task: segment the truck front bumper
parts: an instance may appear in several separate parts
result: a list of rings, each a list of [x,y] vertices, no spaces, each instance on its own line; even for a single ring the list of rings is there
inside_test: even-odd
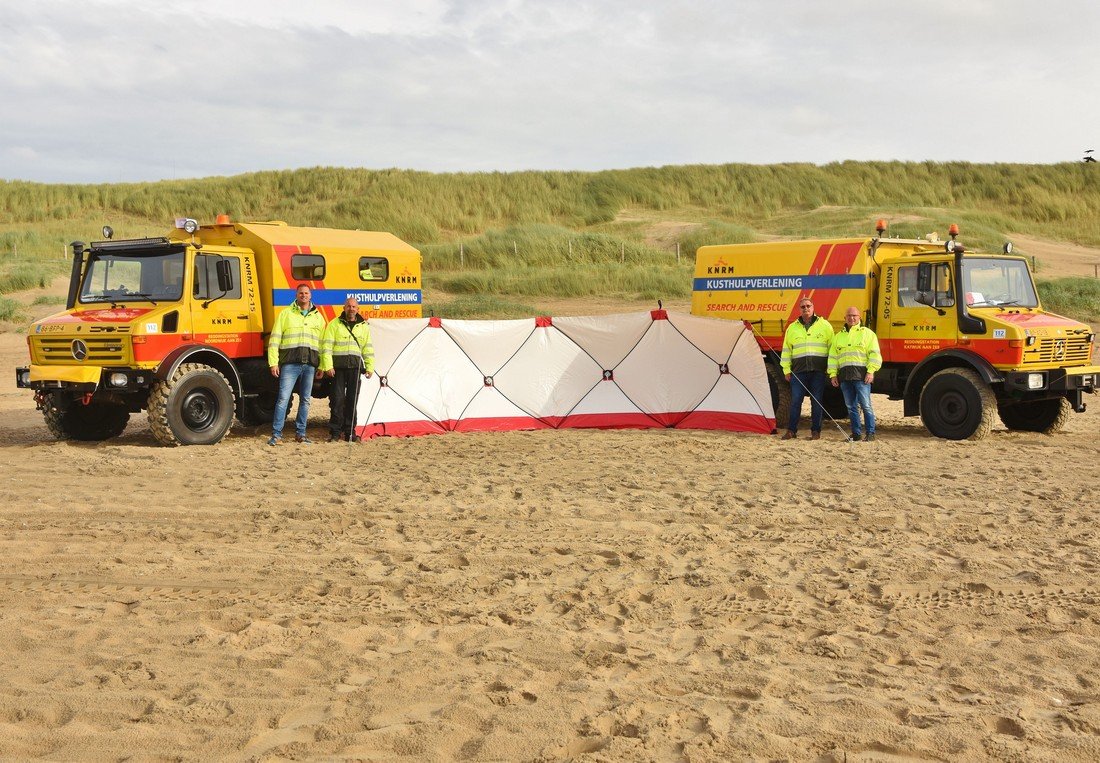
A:
[[[1095,365],[1037,371],[1004,372],[1004,386],[1006,391],[1016,399],[1036,399],[1058,397],[1066,397],[1078,412],[1084,412],[1083,394],[1095,392],[1100,386],[1100,366]]]
[[[142,369],[101,367],[97,366],[64,366],[32,365],[16,369],[16,387],[43,391],[60,390],[77,393],[87,393],[99,390],[124,392],[148,389],[156,378],[153,371]]]

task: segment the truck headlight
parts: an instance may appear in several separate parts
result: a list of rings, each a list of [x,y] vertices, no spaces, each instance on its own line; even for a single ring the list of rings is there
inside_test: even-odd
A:
[[[1039,373],[1032,373],[1028,375],[1027,379],[1028,389],[1039,389],[1043,388],[1044,384],[1043,374]]]
[[[109,375],[109,385],[116,387],[125,387],[128,381],[127,374],[116,372]]]
[[[22,386],[30,386],[30,373],[29,369],[27,370],[23,370],[19,372],[19,384]]]

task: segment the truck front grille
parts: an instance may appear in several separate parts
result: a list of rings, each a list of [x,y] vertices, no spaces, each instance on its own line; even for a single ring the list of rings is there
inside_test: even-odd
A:
[[[125,365],[128,361],[128,336],[98,334],[79,337],[32,336],[32,350],[37,362],[44,365]],[[87,356],[79,360],[74,355],[73,342],[80,340],[86,348]]]
[[[1025,349],[1023,361],[1027,364],[1076,365],[1087,364],[1090,358],[1091,346],[1084,335],[1064,338],[1044,338],[1039,340],[1037,344]]]

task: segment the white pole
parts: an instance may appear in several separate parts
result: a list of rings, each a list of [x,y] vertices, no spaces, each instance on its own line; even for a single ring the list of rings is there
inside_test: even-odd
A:
[[[568,242],[569,258],[572,259],[573,254],[573,250],[572,239],[569,239]]]
[[[680,242],[676,242],[676,253],[677,263],[680,264],[680,259],[681,255],[680,250]]]
[[[464,244],[460,241],[460,267],[464,269]]]
[[[625,263],[625,243],[621,243],[621,263]]]
[[[518,248],[515,240],[514,239],[513,244],[514,253],[518,258]]]

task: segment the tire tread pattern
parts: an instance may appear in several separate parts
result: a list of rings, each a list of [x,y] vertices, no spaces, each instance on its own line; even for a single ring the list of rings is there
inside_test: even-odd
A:
[[[168,419],[170,395],[174,387],[184,378],[192,373],[204,371],[214,374],[225,384],[226,388],[232,390],[229,382],[221,372],[209,365],[193,363],[184,363],[177,368],[170,379],[155,382],[148,398],[147,410],[150,426],[154,437],[160,444],[168,446],[178,446],[183,444],[172,429]],[[215,442],[219,441],[230,428],[232,421],[230,416],[229,424]]]
[[[990,433],[997,408],[996,397],[991,388],[984,381],[977,372],[969,368],[951,367],[937,372],[931,376],[925,384],[921,392],[921,415],[926,427],[931,431],[924,413],[924,398],[928,389],[937,379],[951,375],[959,377],[969,383],[977,393],[981,402],[981,416],[974,431],[962,439],[973,440],[980,440],[984,438]],[[935,436],[943,436],[934,432]]]

